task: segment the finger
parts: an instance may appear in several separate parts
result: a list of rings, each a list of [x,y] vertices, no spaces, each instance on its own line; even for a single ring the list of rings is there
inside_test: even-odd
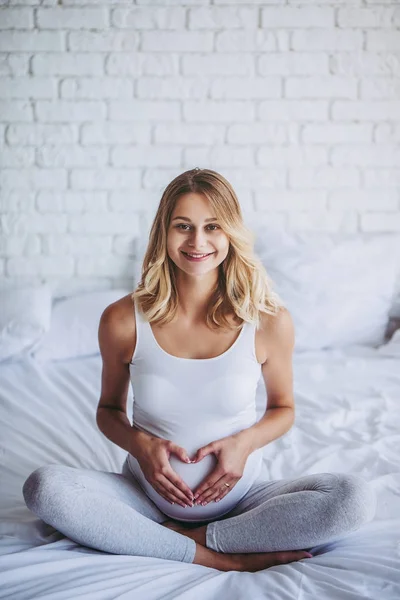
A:
[[[193,495],[192,491],[183,480],[179,477],[175,471],[171,467],[171,470],[165,475],[177,489],[185,496],[184,500],[188,499],[189,501],[193,501]]]
[[[158,492],[157,493],[172,505],[174,504],[178,504],[178,503],[175,497],[171,494],[166,491],[163,487],[159,485],[156,482],[152,484],[154,489]]]
[[[193,496],[192,491],[183,480],[179,477],[177,473],[173,470],[169,461],[169,454],[173,453],[178,455],[181,460],[185,461],[185,456],[183,449],[176,447],[179,451],[175,450],[172,446],[172,448],[168,449],[166,459],[160,470],[163,475],[169,479],[172,484],[176,488],[173,492],[186,503],[189,501],[191,503],[193,500]],[[190,462],[189,456],[187,457],[189,462]],[[182,493],[184,497],[181,496]]]
[[[235,485],[239,479],[231,479],[233,478],[228,479],[227,476],[223,476],[213,487],[208,490],[202,495],[203,499],[203,503],[207,503],[218,498],[222,499],[222,497],[226,496],[232,489]],[[229,488],[227,485],[224,484],[229,484]]]
[[[200,503],[204,500],[206,494],[221,478],[225,476],[225,473],[221,473],[221,471],[215,470],[208,479],[206,479],[194,493],[194,498],[195,502]]]
[[[176,488],[186,496],[185,501],[188,500],[192,503],[193,497],[192,491],[186,484],[172,468],[168,459],[166,464],[164,467],[164,474],[172,483]],[[181,452],[181,448],[177,447],[179,451],[173,449],[169,451],[176,454],[184,461],[187,455],[183,454],[180,456]],[[186,458],[190,461],[189,457]]]
[[[223,484],[222,488],[219,493],[216,494],[215,497],[211,498],[209,501],[219,502],[221,500],[226,496],[230,493],[229,492],[234,488],[235,482],[231,482],[229,488]]]
[[[161,475],[161,477],[158,481],[164,488],[166,490],[171,494],[175,502],[176,502],[182,506],[192,505],[192,501],[188,499],[183,492],[176,487],[174,483],[169,479],[168,475]]]
[[[164,487],[156,480],[151,483],[151,484],[156,491],[161,496],[166,500],[172,504],[177,503],[175,497]]]
[[[229,488],[225,486],[224,486],[224,482],[229,482],[227,478],[223,476],[213,485],[201,495],[202,501],[201,501],[203,505],[209,502],[222,492],[224,487],[226,487],[227,490],[231,488]]]
[[[217,449],[216,445],[212,443],[203,447],[198,449],[196,453],[194,458],[194,462],[197,462],[201,460],[206,456],[212,453],[216,454],[215,453]]]
[[[153,486],[156,490],[160,496],[161,496],[166,500],[172,505],[175,504],[179,505],[183,507],[187,506],[187,504],[183,501],[177,498],[173,493],[169,492],[167,488],[162,486],[162,485],[155,483]]]

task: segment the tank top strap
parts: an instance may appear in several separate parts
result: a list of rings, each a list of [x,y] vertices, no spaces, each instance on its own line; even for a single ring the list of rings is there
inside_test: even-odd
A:
[[[257,362],[256,354],[255,349],[255,345],[256,325],[248,322],[244,322],[243,326],[243,330],[238,338],[235,350],[241,354],[245,358],[249,358]]]
[[[136,343],[134,355],[135,359],[143,358],[147,355],[151,355],[154,351],[152,347],[151,332],[148,322],[146,322],[138,306],[136,299],[134,297],[134,311],[136,326]]]

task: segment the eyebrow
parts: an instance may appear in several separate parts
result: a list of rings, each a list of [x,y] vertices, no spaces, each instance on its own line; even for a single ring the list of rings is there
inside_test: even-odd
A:
[[[183,216],[177,216],[172,219],[172,221],[179,219],[185,220],[186,221],[190,222],[192,221],[188,218]],[[204,221],[207,222],[217,220],[217,218],[215,217],[207,219]]]

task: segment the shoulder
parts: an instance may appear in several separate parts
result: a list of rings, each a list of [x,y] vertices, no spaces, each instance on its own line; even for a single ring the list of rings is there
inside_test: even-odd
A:
[[[286,307],[282,306],[278,310],[274,315],[260,311],[260,318],[261,328],[264,330],[268,330],[271,332],[278,332],[289,331],[294,328],[293,320],[290,312]]]
[[[284,347],[293,349],[295,341],[295,330],[293,320],[289,310],[285,307],[280,307],[277,313],[273,315],[264,312],[260,312],[260,327],[261,337],[270,351],[272,346],[275,350],[277,346]]]
[[[115,325],[120,324],[124,324],[131,319],[135,322],[134,315],[134,309],[135,311],[134,303],[132,299],[130,294],[129,294],[121,298],[108,305],[104,310],[101,316],[101,320],[108,323],[112,323]]]
[[[101,353],[112,353],[119,356],[125,362],[129,362],[134,350],[136,339],[135,307],[130,293],[107,306],[104,310],[100,318],[99,327],[99,342]]]

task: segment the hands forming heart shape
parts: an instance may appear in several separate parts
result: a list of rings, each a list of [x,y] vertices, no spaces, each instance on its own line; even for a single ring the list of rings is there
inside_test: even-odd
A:
[[[171,466],[190,488],[193,494],[194,503],[204,505],[212,501],[219,501],[226,496],[243,475],[244,470],[250,451],[248,444],[241,438],[236,435],[232,435],[212,442],[198,449],[194,457],[191,460],[184,449],[182,459],[178,459],[173,456],[170,457]]]

